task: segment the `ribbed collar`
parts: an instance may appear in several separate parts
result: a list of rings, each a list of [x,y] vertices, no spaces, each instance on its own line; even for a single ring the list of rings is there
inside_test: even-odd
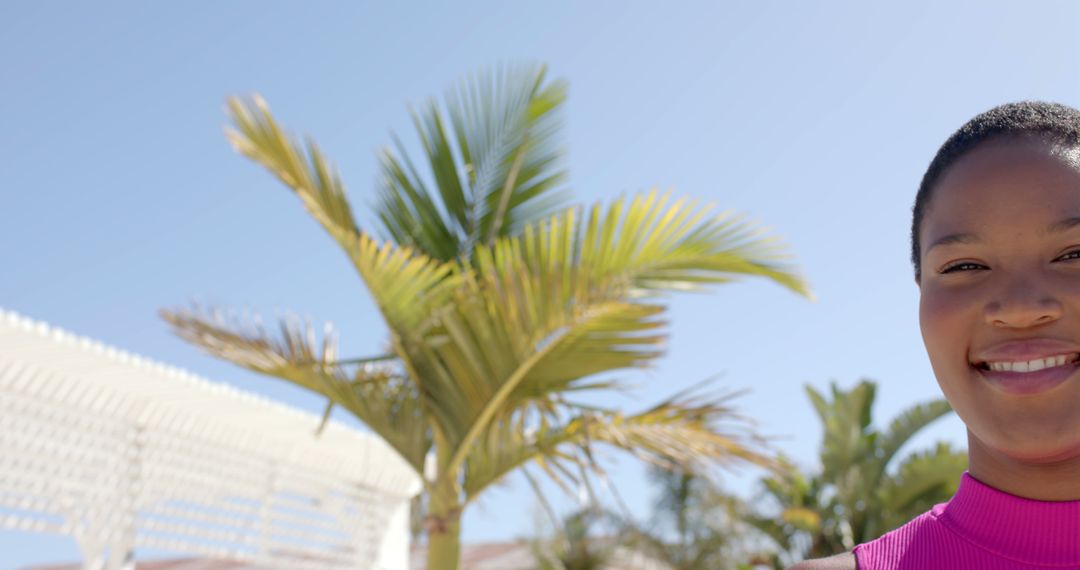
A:
[[[1028,499],[1009,494],[982,483],[965,472],[955,495],[947,504],[939,505],[933,511],[944,524],[970,541],[987,550],[1006,557],[1031,564],[1052,565],[1080,565],[1080,501],[1051,502]]]

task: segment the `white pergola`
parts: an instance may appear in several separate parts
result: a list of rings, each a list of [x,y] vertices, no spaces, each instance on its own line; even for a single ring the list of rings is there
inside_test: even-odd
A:
[[[137,547],[249,562],[264,568],[406,570],[408,563],[408,502],[421,488],[416,473],[381,440],[332,421],[320,435],[314,435],[321,418],[63,331],[0,309],[0,528],[47,532],[72,536],[83,553],[85,570],[133,569],[133,550]]]

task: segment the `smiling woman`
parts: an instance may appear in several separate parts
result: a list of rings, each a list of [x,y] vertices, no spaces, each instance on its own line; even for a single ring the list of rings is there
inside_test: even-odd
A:
[[[920,233],[932,244],[922,256],[926,268],[920,279],[922,330],[939,385],[970,430],[971,475],[997,488],[1031,498],[1057,501],[1080,498],[1077,481],[1055,475],[1067,464],[1080,465],[1080,382],[1070,382],[1080,353],[1080,227],[1073,222],[1080,216],[1080,173],[1072,154],[1055,142],[1004,139],[984,144],[956,163],[941,180]],[[955,235],[969,236],[961,241],[948,239]]]
[[[1080,399],[1080,184],[1080,111],[1055,103],[1020,103],[1000,106],[969,121],[942,146],[925,174],[913,211],[912,258],[920,294],[920,323],[927,352],[942,391],[968,429],[969,467],[954,498],[878,539],[855,547],[850,554],[796,565],[799,570],[854,568],[861,570],[947,569],[970,568],[998,570],[1044,567],[1080,569]]]

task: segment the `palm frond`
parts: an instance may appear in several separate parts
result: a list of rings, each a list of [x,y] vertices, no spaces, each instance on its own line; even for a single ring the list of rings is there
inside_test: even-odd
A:
[[[433,439],[430,426],[426,418],[425,406],[416,384],[408,377],[394,371],[371,369],[358,369],[347,384],[338,384],[332,402],[351,413],[385,440],[420,474],[424,474],[424,462],[432,446]]]
[[[833,399],[827,404],[818,393],[807,385],[807,391],[823,421],[824,433],[821,455],[824,469],[823,477],[828,480],[835,480],[846,477],[863,480],[864,474],[858,472],[858,467],[864,459],[873,459],[869,454],[874,445],[877,434],[870,426],[870,415],[876,392],[876,384],[864,380],[847,392],[832,382],[831,387]]]
[[[446,94],[446,115],[433,100],[412,115],[430,175],[425,177],[407,156],[403,145],[397,141],[395,151],[385,150],[381,156],[382,169],[376,213],[387,235],[400,244],[416,248],[431,257],[444,261],[470,257],[473,247],[513,233],[562,207],[568,195],[560,190],[566,176],[560,164],[561,153],[555,144],[566,87],[561,81],[547,81],[544,67],[502,68],[479,74]]]
[[[329,392],[332,384],[345,379],[340,370],[336,334],[329,322],[325,327],[321,343],[317,341],[315,331],[310,322],[305,322],[293,317],[280,320],[278,337],[266,330],[259,315],[253,315],[245,320],[227,314],[221,310],[194,305],[191,309],[162,310],[160,314],[171,326],[176,335],[211,355],[233,363],[249,370],[273,376],[325,395]]]
[[[428,333],[429,329],[437,324],[434,313],[453,299],[454,292],[460,285],[461,276],[456,264],[439,262],[408,248],[404,248],[389,242],[378,244],[366,234],[361,233],[350,249],[350,253],[376,304],[394,335],[409,337],[419,337]]]
[[[595,447],[609,446],[628,452],[651,464],[666,468],[676,467],[691,472],[703,472],[707,465],[752,464],[774,469],[775,464],[766,442],[754,432],[751,422],[737,413],[728,403],[738,394],[710,396],[695,390],[680,393],[642,412],[630,414],[594,408],[585,408],[563,422],[553,422],[554,415],[541,415],[530,424],[525,413],[491,423],[475,441],[466,457],[466,476],[463,484],[467,495],[473,497],[518,467],[534,462],[553,480],[568,491],[581,481],[575,468],[600,469],[593,458]]]
[[[902,446],[921,430],[938,419],[950,413],[952,409],[946,400],[942,399],[929,401],[915,404],[904,410],[893,419],[888,429],[881,437],[879,444],[881,452],[880,460],[884,467],[888,465]]]
[[[575,473],[580,460],[571,448],[565,445],[576,437],[559,426],[552,427],[545,422],[531,427],[526,420],[529,415],[520,413],[491,423],[475,443],[465,461],[465,470],[462,487],[468,501],[472,501],[490,486],[497,484],[510,472],[534,462],[554,482],[569,494],[573,495],[573,488],[580,484],[580,476]]]
[[[636,196],[628,204],[621,197],[605,208],[600,204],[594,205],[585,217],[580,209],[572,209],[525,228],[519,237],[500,240],[491,251],[479,250],[478,257],[487,257],[508,271],[562,272],[566,280],[574,282],[581,296],[574,301],[585,302],[592,298],[639,296],[668,291],[697,291],[707,285],[727,282],[740,276],[763,276],[804,295],[810,294],[806,284],[785,262],[788,258],[785,246],[759,228],[731,214],[709,215],[710,207],[686,199],[672,200],[670,194],[654,191]]]
[[[422,403],[415,384],[394,369],[396,355],[388,354],[362,359],[339,360],[336,336],[331,325],[327,325],[321,342],[317,341],[315,331],[310,322],[288,317],[280,322],[278,336],[267,330],[257,315],[244,320],[228,316],[221,310],[203,308],[196,305],[190,309],[164,310],[160,314],[172,327],[175,334],[211,355],[233,363],[246,369],[281,379],[315,392],[329,399],[328,412],[331,406],[339,406],[353,414],[384,439],[420,473],[423,468],[423,460],[432,442],[423,417]]]
[[[478,75],[473,81],[461,83],[447,98],[458,146],[463,150],[473,192],[470,238],[472,242],[489,245],[499,238],[517,234],[525,226],[536,222],[562,208],[569,194],[559,189],[566,179],[557,140],[567,88],[564,81],[548,81],[545,66],[527,66],[519,68],[506,68]]]
[[[677,394],[642,412],[627,415],[620,412],[589,412],[569,423],[568,429],[582,432],[582,445],[606,444],[633,454],[650,464],[668,468],[674,467],[697,473],[705,472],[707,464],[730,465],[743,463],[772,468],[776,466],[765,440],[754,432],[751,420],[738,414],[729,403],[738,393],[715,396],[691,389]]]
[[[227,104],[230,117],[235,128],[226,128],[226,135],[235,150],[263,166],[298,195],[307,210],[341,246],[348,250],[359,232],[345,194],[345,189],[338,174],[311,138],[303,146],[278,125],[265,101],[257,95],[249,99],[230,97]]]
[[[905,458],[898,468],[897,475],[886,480],[878,491],[881,497],[882,511],[892,523],[904,522],[928,509],[935,503],[947,500],[957,489],[961,475],[968,466],[967,452],[955,450],[946,442],[939,442],[933,449],[913,453]],[[886,524],[878,532],[884,532],[894,527]]]
[[[825,424],[831,416],[830,406],[821,393],[811,385],[808,384],[804,386],[804,390],[816,412],[820,421]]]
[[[402,143],[395,136],[395,143],[398,149],[397,153],[385,148],[380,155],[381,177],[378,183],[380,201],[375,207],[375,212],[387,237],[402,246],[416,248],[432,258],[445,261],[453,259],[462,251],[464,242],[460,230],[451,221],[446,219],[434,192],[430,189],[404,150]],[[444,159],[438,157],[434,160],[453,160],[451,156]]]
[[[337,174],[315,144],[309,141],[305,149],[279,126],[264,101],[256,96],[253,100],[230,99],[228,105],[235,129],[227,129],[227,135],[234,148],[244,155],[261,164],[298,195],[307,210],[342,247],[358,270],[391,328],[397,331],[414,331],[434,307],[445,301],[445,291],[455,286],[451,276],[455,266],[434,260],[409,248],[389,243],[379,244],[356,226],[341,182]]]

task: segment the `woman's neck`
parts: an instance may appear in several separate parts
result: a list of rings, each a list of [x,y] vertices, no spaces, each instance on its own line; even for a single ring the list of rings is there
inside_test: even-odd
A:
[[[1020,497],[1044,501],[1071,501],[1080,500],[1080,452],[1065,454],[1061,460],[1032,461],[1016,459],[989,447],[968,431],[969,473],[978,480],[1001,491]]]

